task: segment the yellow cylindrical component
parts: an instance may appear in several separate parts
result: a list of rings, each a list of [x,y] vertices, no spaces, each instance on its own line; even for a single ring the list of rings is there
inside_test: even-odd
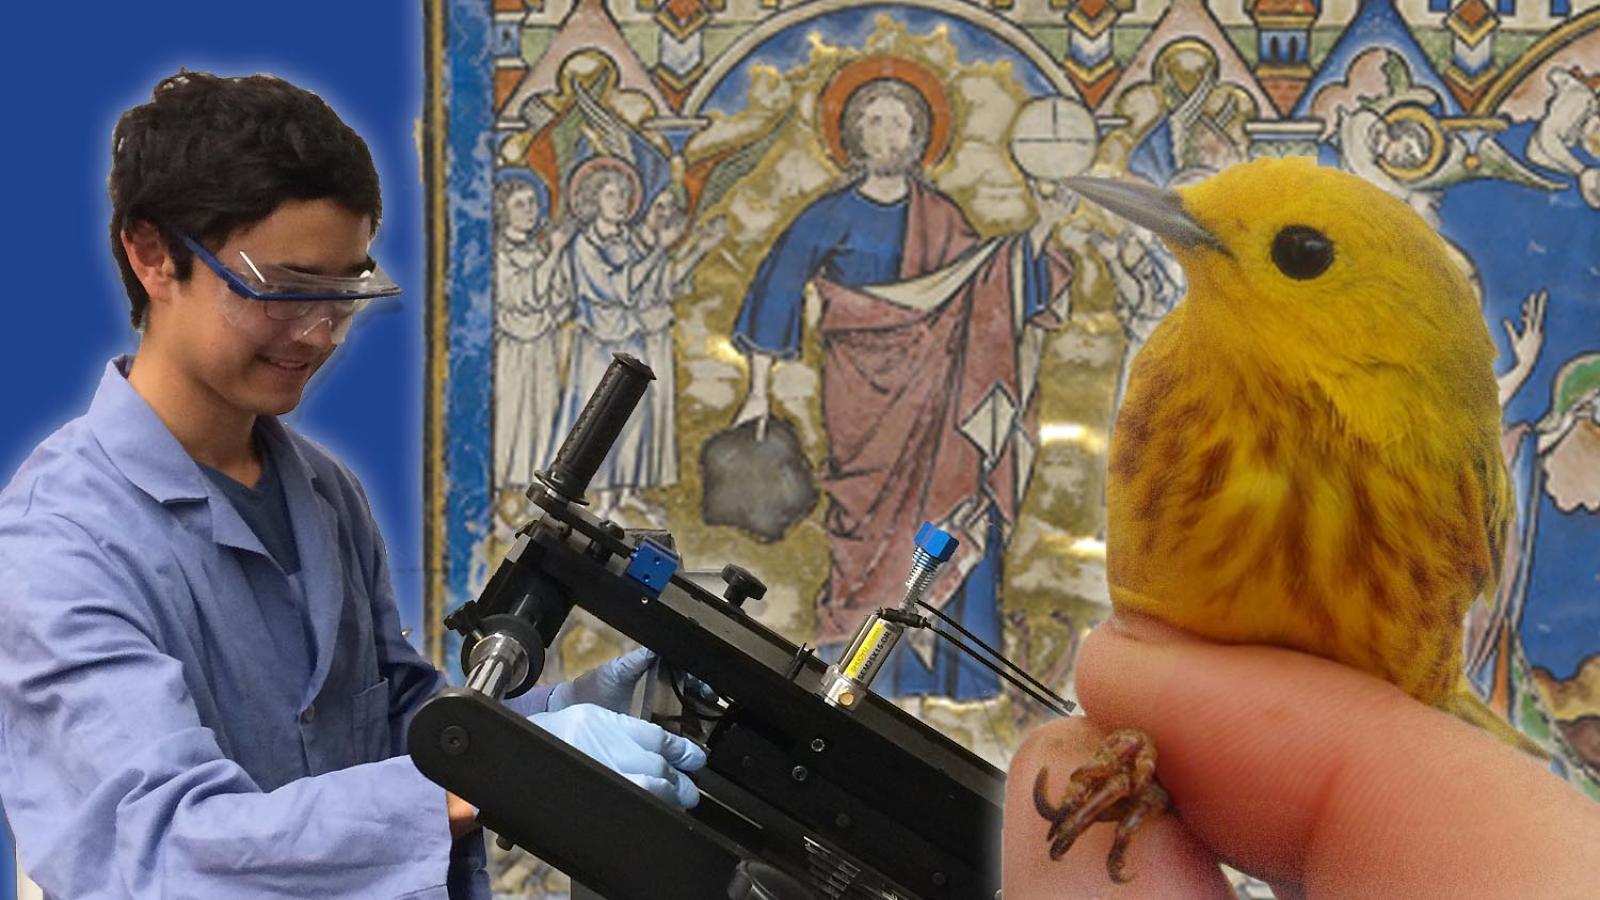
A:
[[[864,639],[859,642],[854,653],[843,668],[843,672],[847,677],[857,680],[863,680],[860,674],[877,649],[886,629],[885,621],[874,616]]]
[[[871,684],[905,629],[904,625],[883,618],[877,613],[865,620],[839,662],[829,667],[822,680],[820,692],[829,703],[846,708],[853,706],[862,696],[869,692]]]

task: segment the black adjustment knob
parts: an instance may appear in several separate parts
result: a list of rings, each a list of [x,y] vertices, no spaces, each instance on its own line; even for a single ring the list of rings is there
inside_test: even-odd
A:
[[[767,586],[747,570],[734,564],[728,564],[722,569],[721,576],[727,585],[723,595],[724,599],[733,606],[740,608],[746,599],[761,599],[767,591]]]

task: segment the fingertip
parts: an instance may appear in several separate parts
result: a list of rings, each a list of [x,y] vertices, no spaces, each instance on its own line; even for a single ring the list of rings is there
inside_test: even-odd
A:
[[[1152,668],[1162,655],[1164,646],[1182,646],[1180,642],[1163,643],[1159,638],[1167,634],[1146,618],[1117,615],[1092,630],[1080,646],[1074,674],[1074,684],[1084,711],[1109,725],[1130,724],[1123,721],[1124,710],[1146,708],[1150,699],[1146,694],[1152,682]],[[1134,636],[1142,631],[1158,640],[1146,641]]]
[[[687,738],[667,731],[654,725],[659,730],[661,737],[657,749],[661,756],[675,768],[684,771],[696,771],[707,765],[707,757],[703,748]]]
[[[626,779],[663,802],[670,803],[675,803],[678,795],[678,788],[667,779],[635,773],[623,775]]]
[[[695,807],[701,799],[697,784],[683,772],[675,772],[672,778],[675,786],[677,803],[682,809],[689,809]]]
[[[630,674],[641,672],[654,662],[656,658],[655,651],[647,647],[641,646],[617,658],[616,663]]]
[[[665,760],[675,768],[689,772],[706,767],[706,751],[688,738],[670,732],[659,725],[619,713],[611,713],[610,709],[605,709],[623,722],[622,728],[638,747]]]
[[[686,738],[673,735],[678,745],[682,748],[677,757],[676,767],[684,771],[697,771],[705,767],[707,763],[707,756],[703,748]]]

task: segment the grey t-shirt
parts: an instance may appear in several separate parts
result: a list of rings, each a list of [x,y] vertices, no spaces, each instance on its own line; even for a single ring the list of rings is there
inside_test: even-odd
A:
[[[304,588],[299,575],[301,568],[284,488],[267,442],[257,439],[262,459],[262,474],[255,487],[247,487],[225,474],[202,463],[201,467],[233,505],[244,522],[255,534],[263,547],[284,572],[291,590],[285,597],[258,598],[260,611],[270,640],[275,648],[285,677],[309,679],[314,659],[312,630],[304,605]],[[241,560],[242,565],[271,565],[265,559]],[[296,598],[289,602],[282,602],[289,597]]]
[[[292,576],[299,571],[300,565],[286,498],[276,466],[265,442],[257,441],[263,462],[261,476],[255,487],[247,487],[224,473],[200,462],[200,467],[229,499],[241,517],[286,575]]]

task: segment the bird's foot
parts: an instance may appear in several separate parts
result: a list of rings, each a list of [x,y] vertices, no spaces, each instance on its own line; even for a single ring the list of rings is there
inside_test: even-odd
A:
[[[1156,754],[1152,738],[1140,731],[1125,728],[1108,736],[1090,762],[1072,772],[1067,789],[1060,801],[1052,804],[1048,795],[1048,767],[1041,768],[1034,784],[1034,801],[1039,814],[1049,821],[1050,858],[1059,860],[1087,827],[1097,821],[1118,822],[1115,838],[1106,862],[1109,875],[1117,884],[1130,880],[1124,870],[1128,841],[1148,816],[1168,809],[1171,802],[1166,792],[1155,780]]]

